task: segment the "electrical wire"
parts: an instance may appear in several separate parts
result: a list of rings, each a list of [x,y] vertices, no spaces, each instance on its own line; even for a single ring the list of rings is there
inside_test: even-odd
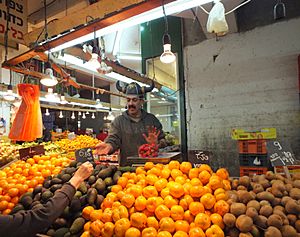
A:
[[[168,23],[167,16],[165,12],[164,0],[162,0],[162,7],[164,16],[165,24],[165,33],[168,33]]]

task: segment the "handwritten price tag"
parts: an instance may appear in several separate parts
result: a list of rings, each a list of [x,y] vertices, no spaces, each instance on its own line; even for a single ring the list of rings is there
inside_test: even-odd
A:
[[[283,142],[275,141],[268,141],[267,144],[268,155],[271,163],[273,167],[276,166],[286,166],[293,165],[297,163],[298,163],[295,158],[293,153],[292,152],[290,147],[287,143]]]
[[[76,149],[75,154],[76,160],[80,162],[93,161],[94,159],[93,155],[92,150],[91,148],[85,148],[77,150]]]

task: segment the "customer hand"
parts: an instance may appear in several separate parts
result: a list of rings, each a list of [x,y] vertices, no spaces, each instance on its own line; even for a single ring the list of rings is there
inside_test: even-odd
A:
[[[157,130],[156,127],[152,126],[153,127],[149,127],[148,130],[148,136],[145,135],[147,134],[143,134],[144,139],[145,139],[148,144],[157,144],[158,142],[158,137],[160,134],[160,130]]]
[[[108,143],[102,142],[98,144],[97,144],[95,148],[96,148],[96,150],[95,154],[100,155],[105,155],[109,154],[112,150],[113,149],[111,145]]]
[[[77,189],[83,181],[89,177],[92,174],[93,170],[93,165],[89,162],[84,162],[75,173],[73,177],[70,179],[70,183]]]

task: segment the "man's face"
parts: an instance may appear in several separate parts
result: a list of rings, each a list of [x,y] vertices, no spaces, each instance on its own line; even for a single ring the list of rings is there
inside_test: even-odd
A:
[[[143,105],[144,100],[139,98],[135,96],[133,97],[127,97],[127,105],[128,113],[129,115],[133,115],[133,116],[138,114]]]

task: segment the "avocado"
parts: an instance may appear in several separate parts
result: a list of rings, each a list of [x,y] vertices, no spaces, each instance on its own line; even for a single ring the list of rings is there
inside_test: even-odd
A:
[[[42,193],[37,193],[34,197],[33,201],[40,201],[41,199],[41,197]]]
[[[125,172],[135,172],[136,168],[137,167],[125,166],[123,167],[118,167],[118,170],[124,173]]]
[[[68,174],[72,175],[76,170],[76,168],[74,167],[68,167],[67,169],[66,167],[65,173]]]
[[[36,186],[33,191],[33,195],[34,197],[37,193],[41,193],[42,190],[42,186]]]
[[[46,235],[51,236],[53,236],[55,232],[55,230],[53,229],[49,229],[46,234]]]
[[[79,187],[78,189],[82,194],[86,194],[87,192],[87,188],[84,182],[82,182]]]
[[[51,180],[46,180],[45,182],[44,180],[43,187],[45,188],[49,188],[51,185]]]
[[[52,224],[55,229],[58,229],[66,226],[67,224],[67,223],[66,219],[62,218],[58,218],[52,223],[54,224]]]
[[[24,208],[22,204],[17,204],[12,210],[10,213],[10,215],[12,215],[20,211],[24,210]]]
[[[70,205],[70,212],[74,213],[80,210],[81,208],[81,204],[79,199],[77,198],[73,198]]]
[[[74,196],[74,197],[79,198],[83,195],[82,194],[80,191],[76,191],[75,195]]]
[[[88,180],[88,183],[91,185],[95,183],[96,179],[97,178],[93,175],[91,175]]]
[[[97,195],[97,198],[95,204],[97,209],[100,209],[102,203],[104,199],[104,196],[100,195]]]
[[[53,193],[49,190],[47,191],[45,191],[42,195],[41,199],[43,200],[41,201],[47,202],[53,195]]]
[[[62,175],[61,179],[63,182],[63,183],[67,182],[71,179],[71,175],[69,174],[65,174],[63,175]]]
[[[106,185],[105,182],[101,179],[99,178],[94,185],[94,188],[99,192],[97,193],[101,193],[106,189]]]
[[[84,195],[79,198],[79,199],[82,207],[86,205],[87,203],[87,195]]]
[[[75,219],[73,223],[70,228],[70,232],[71,234],[75,234],[81,231],[82,231],[83,227],[85,223],[85,222],[84,218],[80,217],[76,219]]]
[[[104,181],[106,185],[106,186],[110,186],[114,184],[113,179],[110,177],[108,177],[104,179]]]
[[[39,203],[35,203],[34,205],[31,205],[31,210],[39,209],[44,207],[42,203],[41,205],[40,201]]]
[[[61,216],[62,217],[68,219],[70,216],[70,208],[68,205],[64,210]]]
[[[74,160],[70,162],[69,167],[76,167],[77,163],[77,162],[78,161]]]
[[[50,187],[50,191],[54,193],[54,192],[62,187],[62,184],[55,184]]]
[[[62,180],[58,178],[53,178],[51,181],[51,185],[60,184],[62,184]]]
[[[33,200],[31,196],[27,195],[28,196],[22,196],[22,199],[21,197],[20,202],[24,207],[26,209],[30,208],[31,204],[32,204]]]
[[[122,172],[120,171],[116,171],[113,176],[113,180],[114,184],[117,184],[118,179],[122,176]]]
[[[78,162],[76,165],[76,169],[77,168],[81,165],[82,165],[82,162]]]
[[[90,188],[87,193],[87,200],[88,204],[92,205],[96,201],[97,195],[97,189],[93,188]]]
[[[98,178],[104,179],[108,177],[112,176],[113,169],[110,167],[107,168],[102,170],[98,173]]]
[[[57,229],[53,235],[53,237],[64,237],[64,236],[69,230],[69,228],[66,228],[65,227]]]

